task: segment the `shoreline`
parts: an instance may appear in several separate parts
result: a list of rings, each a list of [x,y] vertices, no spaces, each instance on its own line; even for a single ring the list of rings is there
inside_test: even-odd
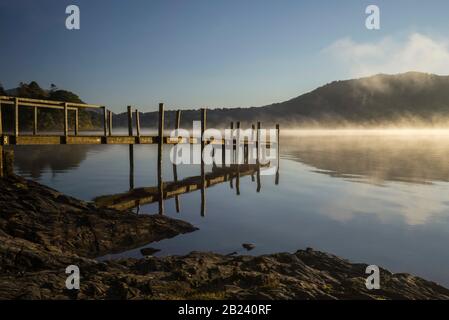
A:
[[[207,252],[193,252],[183,256],[147,257],[139,259],[130,258],[98,262],[94,258],[102,255],[120,252],[196,230],[190,223],[158,215],[138,215],[133,213],[100,208],[92,204],[68,196],[35,182],[16,176],[0,179],[0,260],[0,299],[449,299],[449,290],[435,283],[407,274],[399,273],[395,274],[381,268],[381,290],[368,290],[365,286],[367,264],[352,263],[333,255],[309,249],[290,253],[280,253],[257,256],[229,256]],[[81,273],[81,290],[66,290],[65,285],[66,276],[65,268],[70,265],[78,265]]]

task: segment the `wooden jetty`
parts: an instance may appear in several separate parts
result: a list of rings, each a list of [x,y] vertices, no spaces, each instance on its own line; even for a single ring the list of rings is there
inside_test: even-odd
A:
[[[157,199],[159,206],[159,213],[164,214],[164,199],[175,196],[177,212],[179,209],[179,200],[177,196],[186,190],[192,190],[196,188],[201,190],[201,214],[205,216],[205,189],[217,183],[229,180],[232,188],[232,175],[229,170],[236,170],[236,184],[237,194],[239,194],[239,176],[254,172],[254,167],[247,167],[249,152],[249,145],[255,146],[257,153],[257,159],[256,166],[258,191],[260,191],[260,174],[259,151],[261,138],[260,134],[261,124],[257,123],[257,134],[254,134],[254,124],[252,128],[252,138],[240,139],[240,122],[237,122],[237,136],[233,136],[230,142],[225,139],[205,139],[204,134],[207,127],[207,110],[202,108],[199,115],[201,120],[201,137],[169,137],[164,134],[164,104],[159,103],[158,131],[157,135],[141,135],[140,113],[137,109],[133,110],[131,106],[127,106],[128,126],[128,135],[114,135],[112,124],[113,113],[104,106],[63,101],[55,101],[6,96],[0,96],[0,177],[13,174],[13,151],[12,147],[20,145],[72,145],[83,144],[87,145],[112,144],[120,144],[129,145],[130,175],[130,185],[131,193],[128,198],[143,192],[148,199],[139,201],[149,203],[153,199]],[[201,157],[201,176],[177,181],[177,167],[173,165],[174,181],[169,183],[163,182],[162,164],[163,144],[201,144],[201,155],[207,145],[222,145],[222,152],[229,146],[232,151],[231,159],[241,159],[240,146],[243,146],[243,156],[245,160],[245,165],[238,164],[227,167],[225,163],[225,152],[223,152],[223,162],[221,170],[214,167],[214,172],[206,173],[203,157]],[[134,189],[134,146],[140,144],[158,144],[158,158],[157,162],[158,176],[157,194],[151,193],[154,189]],[[59,110],[63,115],[62,133],[39,134],[39,109],[46,109]],[[101,135],[82,134],[80,129],[79,114],[81,109],[91,109],[101,115]],[[33,120],[31,133],[20,130],[19,113],[24,108],[33,109]],[[3,107],[13,108],[12,131],[4,132],[2,112]],[[181,111],[177,110],[175,129],[179,129],[181,118]],[[274,142],[264,140],[268,149]],[[72,131],[69,127],[70,120],[74,123]],[[136,129],[133,128],[133,113],[134,113]],[[231,123],[231,129],[234,129],[234,123]],[[278,171],[275,179],[278,183]],[[125,207],[132,204],[124,204]],[[188,187],[182,185],[187,183]],[[279,133],[279,125],[277,129]]]

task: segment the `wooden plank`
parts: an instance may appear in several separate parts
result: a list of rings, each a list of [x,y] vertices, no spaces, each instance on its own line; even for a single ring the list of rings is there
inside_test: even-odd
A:
[[[78,144],[76,145],[84,144],[88,144],[92,145],[101,144],[103,143],[102,137],[100,136],[68,136],[64,139],[66,139],[66,144]]]
[[[64,136],[18,136],[14,138],[16,139],[11,139],[10,144],[17,145],[51,145],[62,144],[64,140],[63,141]]]
[[[158,161],[157,165],[158,179],[158,198],[159,210],[159,214],[164,214],[163,184],[162,163],[162,157],[164,137],[164,104],[160,102],[159,106],[158,133]]]

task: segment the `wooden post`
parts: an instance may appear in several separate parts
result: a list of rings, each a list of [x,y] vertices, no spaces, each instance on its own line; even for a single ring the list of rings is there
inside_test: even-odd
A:
[[[256,163],[259,164],[260,142],[260,136],[261,122],[257,122],[256,140]]]
[[[128,119],[128,134],[129,136],[133,136],[133,128],[132,117],[132,113],[131,106],[129,106],[127,107]]]
[[[68,103],[64,103],[64,136],[66,140],[65,143],[67,143],[68,131]]]
[[[19,99],[16,97],[14,100],[14,136],[19,136]]]
[[[235,149],[234,129],[234,122],[232,122],[230,123],[231,135],[231,151],[230,164],[232,165],[234,163],[235,155],[234,151]],[[231,181],[232,183],[232,178]]]
[[[163,215],[164,213],[163,192],[164,194],[163,185],[162,168],[163,164],[162,161],[162,157],[164,137],[164,104],[160,102],[159,107],[159,112],[158,135],[158,164],[157,168],[158,174],[158,190],[159,198],[158,196],[159,208],[159,214]]]
[[[112,119],[113,115],[112,111],[109,110],[108,115],[108,119],[109,123],[108,128],[109,131],[108,132],[109,136],[112,136],[112,130],[113,124]]]
[[[206,202],[205,195],[206,182],[205,179],[205,166],[203,157],[203,153],[205,145],[204,137],[204,133],[206,129],[207,122],[206,109],[202,107],[201,112],[201,216],[204,217],[205,215]]]
[[[279,183],[279,177],[280,159],[280,128],[279,124],[276,124],[277,138],[277,165],[275,179],[275,185],[278,185]]]
[[[129,148],[130,170],[130,189],[134,189],[134,145],[130,143]],[[128,122],[128,134],[129,136],[133,136],[133,132],[132,115],[132,111],[131,106],[127,106]]]
[[[38,127],[38,107],[34,107],[33,110],[33,135],[37,135]]]
[[[240,137],[240,121],[238,121],[236,125],[237,126],[237,130],[236,149],[236,155],[237,163],[236,167],[237,171],[236,176],[236,194],[239,195],[240,195],[240,156],[241,158],[240,152],[241,154],[240,145],[241,144]]]
[[[256,154],[257,172],[257,177],[256,175],[257,183],[257,192],[260,192],[261,188],[260,171],[260,162],[259,158],[260,148],[260,135],[261,123],[257,121],[256,143],[256,148],[257,156]]]
[[[78,136],[79,132],[79,110],[77,107],[75,110],[75,126],[74,130],[75,136]]]
[[[177,130],[180,128],[181,110],[177,110],[176,113],[175,126],[175,130]],[[173,164],[173,172],[174,182],[177,182],[178,180],[177,170],[177,166],[174,162]],[[179,197],[177,194],[175,197],[175,200],[176,212],[180,213],[180,208]]]
[[[139,140],[140,138],[140,119],[139,112],[136,108],[135,112],[136,120],[136,133]],[[140,144],[140,141],[139,142]]]
[[[105,106],[100,107],[102,108],[103,116],[103,133],[106,138],[107,134],[107,111]]]

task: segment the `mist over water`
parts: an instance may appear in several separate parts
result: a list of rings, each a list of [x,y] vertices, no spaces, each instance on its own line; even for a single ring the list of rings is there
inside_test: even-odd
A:
[[[184,254],[194,250],[210,250],[221,253],[258,254],[301,249],[308,247],[329,252],[353,261],[379,265],[396,272],[413,273],[449,286],[449,199],[449,130],[412,129],[286,130],[281,128],[281,141],[280,184],[275,186],[275,176],[262,176],[260,193],[250,176],[242,177],[240,183],[240,195],[226,183],[220,184],[206,190],[206,217],[200,217],[200,192],[180,195],[181,213],[176,213],[173,199],[165,201],[166,215],[189,221],[201,230],[149,245],[161,249],[160,255]],[[19,174],[32,178],[66,193],[90,201],[97,196],[127,191],[129,186],[128,146],[92,146],[78,149],[65,146],[54,146],[44,150],[39,147],[16,147],[16,169]],[[135,186],[157,186],[156,162],[157,156],[156,146],[135,146]],[[178,171],[179,179],[200,174],[199,166],[179,166]],[[157,213],[157,204],[142,205],[138,214]],[[172,164],[168,160],[164,164],[164,181],[172,180]],[[140,257],[139,248],[105,259],[127,256]],[[257,247],[248,253],[240,247],[243,242],[253,242]],[[163,159],[168,159],[168,146]]]

